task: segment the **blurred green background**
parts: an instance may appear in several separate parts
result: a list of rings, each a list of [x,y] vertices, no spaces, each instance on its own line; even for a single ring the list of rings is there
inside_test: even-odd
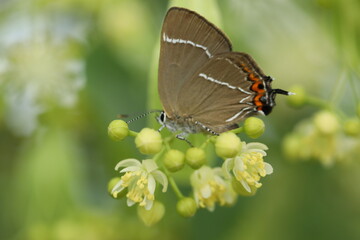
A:
[[[267,132],[258,140],[270,147],[266,159],[274,168],[274,173],[265,179],[263,187],[251,198],[241,197],[233,208],[217,207],[213,213],[201,209],[192,219],[182,219],[175,211],[176,198],[170,189],[159,198],[166,205],[166,215],[160,223],[152,227],[145,227],[136,215],[136,209],[127,207],[124,200],[114,200],[107,194],[107,181],[117,175],[113,168],[119,160],[131,157],[141,158],[131,138],[117,144],[107,137],[107,124],[119,114],[138,114],[155,107],[160,108],[154,82],[157,68],[159,36],[163,18],[169,6],[180,4],[198,12],[221,27],[231,39],[235,50],[250,53],[266,73],[276,78],[273,87],[287,89],[300,84],[308,93],[327,101],[333,101],[338,109],[350,116],[355,116],[354,109],[358,101],[352,92],[359,92],[360,54],[360,2],[356,0],[234,0],[204,1],[88,0],[28,0],[1,0],[0,5],[0,183],[1,188],[0,207],[0,239],[57,239],[61,240],[80,239],[312,239],[360,239],[360,181],[359,154],[345,163],[326,168],[317,161],[289,162],[282,152],[282,144],[285,137],[302,120],[308,118],[319,109],[312,107],[297,109],[287,106],[285,97],[279,96],[273,113],[264,119]],[[139,130],[147,125],[146,118],[131,124],[131,129]]]

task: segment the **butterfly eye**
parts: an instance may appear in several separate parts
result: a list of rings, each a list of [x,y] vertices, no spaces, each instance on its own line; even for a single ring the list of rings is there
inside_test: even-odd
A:
[[[164,123],[166,119],[165,112],[161,112],[160,116],[159,117],[160,122],[163,123]]]

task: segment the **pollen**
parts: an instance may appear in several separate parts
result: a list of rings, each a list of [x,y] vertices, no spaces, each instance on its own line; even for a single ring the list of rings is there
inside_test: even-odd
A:
[[[241,158],[243,164],[242,168],[238,168],[234,169],[234,172],[237,180],[241,182],[244,181],[248,184],[251,185],[255,186],[257,188],[261,187],[262,183],[259,183],[261,177],[265,177],[266,175],[265,165],[263,161],[263,156],[261,153],[255,152],[252,152],[244,154]]]

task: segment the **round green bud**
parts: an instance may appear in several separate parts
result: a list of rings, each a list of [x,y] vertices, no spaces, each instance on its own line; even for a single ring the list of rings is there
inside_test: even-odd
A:
[[[144,154],[154,154],[159,153],[162,147],[162,140],[161,136],[159,132],[153,129],[147,128],[143,128],[137,135],[135,139],[135,143],[140,152]]]
[[[176,209],[179,214],[180,215],[186,218],[188,218],[194,216],[197,210],[197,206],[195,200],[192,198],[188,197],[180,199],[177,203],[176,208]]]
[[[143,207],[139,206],[137,208],[137,212],[138,216],[143,222],[146,226],[152,226],[160,221],[163,217],[165,213],[165,209],[164,205],[160,202],[156,201],[155,200],[151,209],[147,210]]]
[[[352,136],[358,136],[360,133],[360,120],[357,118],[352,118],[347,120],[346,120],[343,127],[344,127],[344,131],[347,135]]]
[[[114,120],[109,124],[108,129],[108,134],[111,139],[115,141],[120,141],[127,137],[129,132],[128,125],[125,121],[121,120]]]
[[[301,86],[293,86],[290,90],[290,92],[296,93],[294,95],[290,95],[287,97],[287,101],[290,106],[296,107],[300,107],[304,105],[306,101],[306,94],[305,89]]]
[[[200,148],[198,148],[192,147],[194,148],[189,148],[186,152],[185,156],[186,160],[186,162],[190,167],[194,169],[198,169],[203,165],[206,163],[206,155],[204,150]]]
[[[340,126],[336,115],[331,112],[327,111],[321,111],[314,116],[314,122],[315,126],[319,131],[320,133],[328,135],[328,134],[332,134],[336,133],[339,129]]]
[[[112,198],[113,197],[115,199],[120,199],[126,196],[127,192],[127,188],[124,188],[124,190],[118,193],[116,197],[112,194],[112,190],[114,187],[121,179],[120,177],[115,177],[111,179],[108,183],[108,192]]]
[[[254,139],[259,137],[263,134],[265,130],[265,126],[264,122],[260,119],[255,117],[250,117],[246,119],[244,123],[244,130],[245,132],[249,137]]]
[[[241,143],[240,138],[234,133],[230,132],[226,132],[221,134],[216,138],[215,146],[215,150],[217,155],[223,158],[230,158],[234,157],[238,154],[241,149],[242,144]]]
[[[253,185],[249,185],[251,192],[249,192],[245,189],[241,183],[234,178],[232,181],[232,186],[235,192],[240,195],[243,196],[254,196],[256,194],[257,188]]]
[[[164,159],[163,161],[166,168],[171,172],[175,172],[180,170],[184,167],[185,161],[185,157],[184,153],[178,150],[172,149],[165,153]]]

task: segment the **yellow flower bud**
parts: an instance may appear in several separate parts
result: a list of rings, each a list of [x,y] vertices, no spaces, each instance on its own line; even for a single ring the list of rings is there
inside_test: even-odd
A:
[[[344,131],[347,135],[352,136],[358,136],[360,133],[360,120],[357,118],[353,118],[346,120],[344,124]]]
[[[246,119],[244,123],[244,130],[245,132],[249,137],[254,139],[259,137],[263,134],[265,130],[265,126],[263,121],[261,119],[254,117],[250,117]]]
[[[319,132],[325,134],[332,134],[336,133],[337,130],[338,132],[339,127],[339,123],[336,115],[328,111],[322,111],[318,113],[317,113],[314,118],[314,123]]]
[[[198,148],[192,147],[194,148],[189,148],[186,152],[185,156],[186,160],[186,162],[191,168],[196,169],[200,168],[200,167],[206,163],[206,156],[204,150],[200,148]]]
[[[257,188],[253,185],[249,185],[251,192],[248,192],[243,186],[240,182],[235,179],[232,179],[232,186],[235,192],[240,195],[243,196],[254,196],[257,190]]]
[[[223,158],[231,158],[237,155],[238,153],[241,149],[241,142],[238,136],[235,134],[231,132],[227,132],[220,134],[217,138],[215,144],[215,150],[217,155]]]
[[[185,158],[184,153],[178,150],[172,149],[166,153],[164,157],[164,161],[163,161],[165,166],[170,172],[174,172],[178,171],[184,167],[185,162]]]
[[[109,124],[108,129],[108,134],[111,139],[115,141],[120,141],[127,137],[129,132],[128,125],[125,121],[121,120],[114,120]]]
[[[112,197],[116,199],[120,199],[124,197],[125,196],[127,192],[127,188],[126,188],[122,191],[117,194],[116,197],[112,194],[112,190],[114,187],[121,179],[120,177],[115,177],[111,179],[108,183],[108,192],[110,195]]]
[[[194,216],[197,210],[197,206],[195,201],[193,198],[187,197],[188,198],[183,198],[177,202],[176,208],[178,213],[182,216],[186,218],[188,218]]]
[[[147,128],[143,128],[137,135],[135,139],[135,143],[140,152],[144,154],[154,154],[159,153],[162,147],[162,140],[161,136],[159,132],[153,129]]]
[[[300,86],[295,86],[291,88],[290,91],[291,92],[296,93],[293,95],[289,95],[287,98],[287,100],[288,104],[294,107],[300,107],[304,105],[306,101],[306,93],[304,88]]]
[[[161,202],[155,201],[151,209],[150,210],[146,210],[144,207],[138,206],[137,208],[137,212],[138,216],[143,222],[146,226],[152,226],[160,221],[163,217],[165,213],[165,208],[163,204]]]

